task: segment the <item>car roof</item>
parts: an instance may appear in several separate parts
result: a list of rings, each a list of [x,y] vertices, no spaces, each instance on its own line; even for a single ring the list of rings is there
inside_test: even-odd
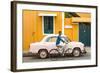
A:
[[[45,36],[41,42],[44,42],[47,38],[52,37],[56,37],[60,34],[52,34]],[[61,35],[61,37],[67,37],[65,35]]]
[[[44,37],[56,37],[60,34],[51,34],[46,36]],[[61,37],[67,37],[65,35],[61,35]]]

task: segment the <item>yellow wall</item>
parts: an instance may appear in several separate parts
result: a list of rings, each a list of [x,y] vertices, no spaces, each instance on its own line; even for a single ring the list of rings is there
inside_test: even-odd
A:
[[[23,10],[23,47],[24,51],[28,50],[29,46],[29,43],[37,41],[36,40],[36,39],[33,33],[37,31],[36,30],[38,29],[34,28],[38,26],[34,25],[35,24],[36,24],[37,17],[36,19],[37,14],[36,16],[37,12],[35,11],[29,11],[25,10],[24,12]],[[33,23],[33,22],[34,22],[35,23]],[[38,33],[36,33],[36,34],[37,34]]]
[[[91,13],[87,13],[81,12],[79,13],[78,11],[77,14],[81,17],[72,17],[72,22],[91,22]]]
[[[72,18],[65,18],[64,21],[64,26],[72,26],[72,28],[64,28],[64,34],[73,41],[78,41],[78,24],[76,23],[72,23]]]
[[[42,11],[28,10],[23,10],[23,51],[28,51],[29,49],[29,47],[30,43],[35,42],[41,41],[42,39],[45,35],[43,35],[43,33],[42,29],[43,31],[42,26],[42,16],[39,16],[40,13],[49,14],[47,13],[52,14],[50,13],[54,14],[53,13],[58,15],[54,17],[54,25],[55,29],[54,27],[55,31],[54,34],[57,34],[58,32],[58,31],[62,30],[62,13],[60,12],[56,12],[46,11]]]
[[[72,23],[73,27],[73,41],[79,41],[79,27],[78,23]]]

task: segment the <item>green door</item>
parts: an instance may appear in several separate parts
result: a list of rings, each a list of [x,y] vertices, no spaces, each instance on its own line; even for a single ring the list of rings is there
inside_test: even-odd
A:
[[[85,44],[85,46],[91,46],[91,23],[79,23],[79,41]]]

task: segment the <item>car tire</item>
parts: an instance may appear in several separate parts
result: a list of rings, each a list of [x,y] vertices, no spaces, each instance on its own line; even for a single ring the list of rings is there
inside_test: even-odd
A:
[[[46,50],[40,50],[39,53],[38,53],[40,58],[43,59],[47,58],[48,54],[48,51]]]
[[[75,48],[72,53],[73,56],[75,57],[79,57],[81,54],[80,48]]]

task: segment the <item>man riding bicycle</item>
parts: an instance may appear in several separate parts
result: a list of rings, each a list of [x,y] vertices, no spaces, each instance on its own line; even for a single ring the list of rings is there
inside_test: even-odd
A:
[[[60,41],[64,43],[66,42],[61,38],[62,33],[63,32],[59,31],[59,34],[56,41],[56,46],[57,48],[61,48],[63,46],[60,45]]]

